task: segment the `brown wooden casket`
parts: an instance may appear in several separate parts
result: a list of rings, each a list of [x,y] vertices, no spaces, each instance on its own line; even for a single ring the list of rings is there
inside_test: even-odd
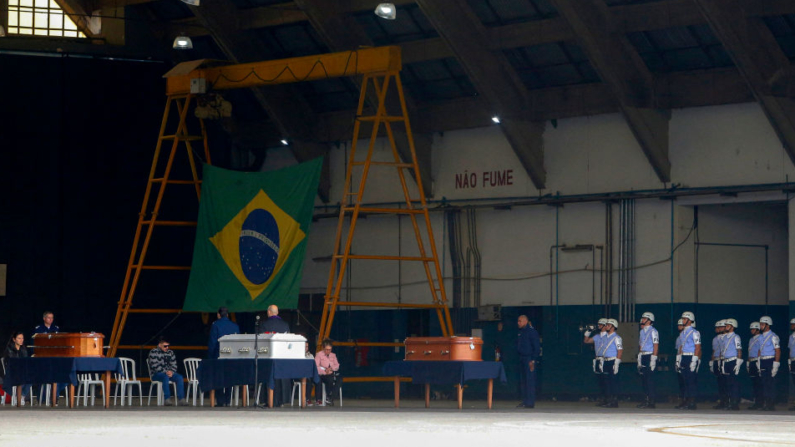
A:
[[[64,333],[34,334],[33,337],[36,357],[104,357],[103,353],[104,335],[100,333],[95,333]]]
[[[412,360],[437,361],[442,360],[465,361],[482,361],[482,348],[483,342],[481,338],[477,337],[410,337],[405,339],[405,360]]]

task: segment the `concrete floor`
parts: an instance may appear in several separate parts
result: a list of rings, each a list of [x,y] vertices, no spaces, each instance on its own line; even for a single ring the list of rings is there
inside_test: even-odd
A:
[[[495,442],[557,446],[605,444],[609,446],[668,445],[795,445],[795,412],[728,412],[702,409],[694,412],[673,411],[672,404],[650,411],[637,410],[628,402],[618,409],[601,409],[587,403],[540,402],[534,410],[514,409],[515,402],[496,402],[493,411],[486,410],[484,401],[465,401],[463,410],[456,410],[454,401],[432,402],[430,409],[425,409],[423,400],[402,399],[400,409],[394,409],[391,400],[346,400],[344,408],[330,407],[264,409],[218,408],[112,407],[108,410],[27,407],[19,409],[0,406],[0,447],[51,445],[61,447],[122,446],[135,445],[176,447],[180,445],[234,447],[274,442],[302,445],[361,447],[384,446],[417,447],[434,441],[443,445],[488,446]]]

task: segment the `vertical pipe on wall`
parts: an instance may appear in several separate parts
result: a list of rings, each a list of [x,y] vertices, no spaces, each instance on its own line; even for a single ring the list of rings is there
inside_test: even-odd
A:
[[[635,257],[636,253],[635,248],[635,244],[636,240],[635,236],[636,226],[635,228],[636,220],[635,199],[631,199],[631,240],[630,263],[630,279],[631,277],[630,286],[630,310],[629,321],[635,321],[636,317],[635,313],[636,297],[635,293],[636,289],[635,285],[636,281],[635,276],[636,275],[635,268]]]
[[[769,246],[765,244],[765,303],[765,311],[764,309],[765,314],[768,314],[768,309],[769,297],[768,293],[769,289]]]
[[[694,250],[694,304],[698,304],[699,300],[699,292],[698,288],[699,276],[699,248],[700,246],[698,238],[698,206],[694,206],[695,237]]]
[[[605,318],[609,318],[611,315],[613,280],[613,243],[612,220],[612,202],[607,201],[606,205],[605,249],[605,258],[606,262],[605,275],[605,287],[604,310],[603,314]]]
[[[670,218],[670,300],[671,308],[670,310],[671,324],[676,321],[678,321],[674,319],[674,239],[675,235],[674,214],[674,202],[675,201],[671,200]]]

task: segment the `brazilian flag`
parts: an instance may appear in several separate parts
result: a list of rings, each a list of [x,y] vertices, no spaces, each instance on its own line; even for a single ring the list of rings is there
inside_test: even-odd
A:
[[[221,305],[233,312],[264,310],[271,304],[287,308],[295,308],[297,304],[307,238],[322,165],[322,157],[308,162],[271,172],[238,172],[205,165],[202,186],[197,232],[187,294],[183,308],[187,311],[215,312]]]

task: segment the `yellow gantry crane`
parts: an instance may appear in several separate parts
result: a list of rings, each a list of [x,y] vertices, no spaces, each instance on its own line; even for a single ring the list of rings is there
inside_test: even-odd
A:
[[[356,306],[436,309],[443,335],[450,336],[453,332],[441,270],[420,177],[411,129],[399,74],[402,66],[400,48],[391,46],[271,61],[215,67],[202,67],[203,61],[186,62],[175,67],[167,76],[167,102],[134,238],[133,245],[111,335],[109,356],[115,356],[118,349],[137,349],[141,347],[120,345],[121,338],[129,313],[149,314],[180,313],[182,309],[136,309],[131,306],[143,270],[188,271],[188,266],[161,266],[144,264],[155,227],[162,226],[195,227],[196,221],[168,221],[158,219],[167,185],[193,185],[199,198],[201,184],[194,157],[193,144],[202,143],[206,162],[210,163],[209,148],[204,123],[199,119],[200,135],[190,135],[187,123],[191,104],[200,93],[192,93],[191,86],[205,84],[208,91],[244,88],[325,79],[335,77],[362,76],[362,83],[353,134],[351,156],[346,170],[345,191],[351,190],[353,169],[362,169],[356,192],[345,193],[340,205],[340,213],[320,330],[319,341],[329,336],[337,306]],[[349,261],[355,259],[401,261],[415,261],[423,263],[431,291],[431,304],[382,303],[339,301],[343,278]],[[360,213],[409,215],[417,240],[420,256],[351,255],[352,240]],[[376,167],[396,168],[405,201],[405,208],[375,208],[363,206],[363,197],[370,169]],[[171,180],[175,156],[182,145],[186,148],[193,180]],[[394,162],[374,161],[372,153],[383,125],[394,156]],[[393,127],[397,122],[404,125],[411,152],[411,160],[401,161],[396,148]],[[362,125],[371,125],[370,140],[364,160],[355,160],[357,144]],[[399,98],[400,111],[392,116],[387,111],[387,93],[394,88]],[[412,169],[418,184],[418,198],[410,197],[405,176]],[[376,114],[363,116],[366,98],[373,93],[377,101]],[[400,343],[359,343],[360,346],[398,346]],[[178,117],[175,131],[170,134],[169,127],[174,111]],[[171,142],[171,150],[165,158],[164,142]],[[423,241],[423,226],[428,240],[428,248]],[[348,231],[343,231],[348,218]]]

